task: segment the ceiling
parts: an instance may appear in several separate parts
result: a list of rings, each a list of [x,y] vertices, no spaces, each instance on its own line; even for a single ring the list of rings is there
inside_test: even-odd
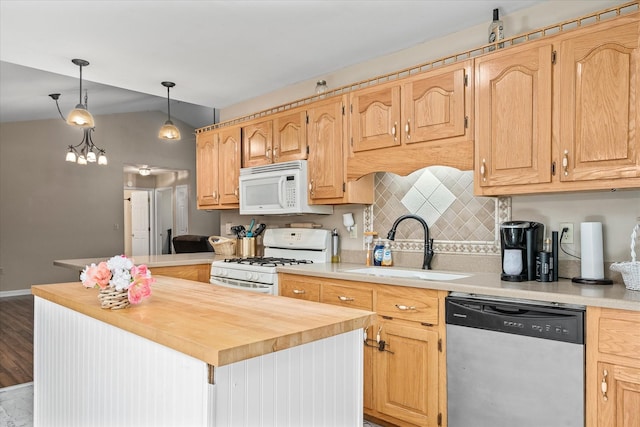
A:
[[[498,7],[503,16],[545,0],[412,0],[360,0],[152,1],[51,1],[1,0],[0,8],[0,122],[9,122],[59,117],[49,93],[61,93],[60,104],[64,114],[78,103],[78,68],[70,60],[78,57],[91,63],[83,69],[84,86],[89,92],[89,110],[96,115],[121,112],[166,110],[166,90],[160,83],[167,80],[177,83],[171,91],[171,114],[196,128],[213,122],[214,108],[219,109],[305,80],[321,78],[344,67],[407,48],[482,23],[489,24],[492,9]]]

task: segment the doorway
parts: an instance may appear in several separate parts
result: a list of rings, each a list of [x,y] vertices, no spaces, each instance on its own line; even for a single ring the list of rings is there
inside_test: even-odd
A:
[[[169,187],[164,188],[159,188],[154,190],[155,202],[155,225],[154,229],[155,243],[155,249],[154,254],[171,254],[171,240],[173,232],[174,223],[173,200],[173,189]]]

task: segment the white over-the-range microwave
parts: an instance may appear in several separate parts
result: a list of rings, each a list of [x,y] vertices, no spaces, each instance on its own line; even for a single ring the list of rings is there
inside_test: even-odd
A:
[[[273,215],[314,213],[312,214],[333,214],[333,207],[326,205],[310,205],[308,201],[308,165],[306,160],[297,160],[295,161],[285,162],[247,168],[241,168],[239,180],[240,187],[239,192],[240,204],[239,211],[240,215]]]

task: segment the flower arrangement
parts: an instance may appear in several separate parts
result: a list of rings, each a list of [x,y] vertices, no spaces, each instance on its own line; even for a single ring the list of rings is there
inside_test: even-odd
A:
[[[96,287],[101,289],[101,296],[107,292],[121,294],[126,294],[126,305],[117,308],[123,308],[130,304],[138,304],[145,298],[151,295],[151,286],[155,281],[146,265],[135,266],[132,260],[123,255],[117,255],[105,262],[100,262],[97,266],[95,263],[85,267],[80,276],[83,285],[88,288],[92,288]],[[106,308],[103,302],[103,307]]]

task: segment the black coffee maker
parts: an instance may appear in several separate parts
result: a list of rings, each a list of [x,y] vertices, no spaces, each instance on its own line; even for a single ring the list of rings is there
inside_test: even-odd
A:
[[[544,224],[531,221],[508,221],[502,223],[500,227],[501,250],[502,260],[502,270],[501,279],[507,281],[518,281],[536,280],[536,256],[538,252],[543,250],[544,230]]]

